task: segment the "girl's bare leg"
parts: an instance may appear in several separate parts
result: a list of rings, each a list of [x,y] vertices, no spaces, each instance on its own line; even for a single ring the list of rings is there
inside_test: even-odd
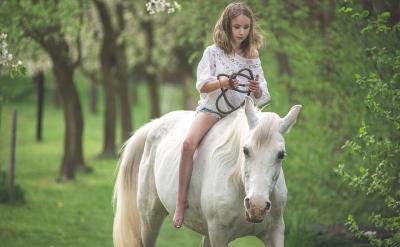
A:
[[[182,226],[184,218],[184,214],[186,206],[186,198],[188,185],[189,185],[193,168],[193,156],[199,143],[203,137],[207,132],[219,119],[214,116],[204,112],[199,112],[196,116],[193,122],[183,143],[181,156],[179,168],[179,184],[178,191],[177,204],[173,219],[173,223],[176,228],[180,228]]]

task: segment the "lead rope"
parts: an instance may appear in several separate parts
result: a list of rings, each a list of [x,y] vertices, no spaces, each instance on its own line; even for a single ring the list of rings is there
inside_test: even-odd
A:
[[[253,74],[251,70],[247,68],[243,68],[236,73],[232,73],[231,75],[223,74],[218,74],[217,77],[218,81],[221,76],[229,77],[229,80],[231,88],[221,88],[221,92],[219,96],[217,98],[215,103],[217,109],[219,113],[224,114],[229,114],[242,107],[245,103],[244,99],[243,101],[239,106],[235,107],[231,104],[225,94],[229,89],[236,91],[240,93],[246,93],[248,97],[249,96],[251,92],[250,90],[242,90],[238,88],[233,86],[233,80],[237,78],[237,76],[241,76],[246,78],[250,80],[254,80],[254,78]],[[222,97],[223,97],[226,103],[231,109],[232,110],[224,111],[219,108],[219,102]],[[248,84],[238,84],[238,86],[243,87],[247,85]],[[249,74],[249,75],[241,73],[246,70]]]

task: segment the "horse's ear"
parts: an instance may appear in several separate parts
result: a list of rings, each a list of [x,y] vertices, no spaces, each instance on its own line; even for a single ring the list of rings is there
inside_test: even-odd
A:
[[[283,118],[282,119],[282,125],[280,129],[280,132],[283,134],[288,133],[290,129],[295,123],[298,116],[302,107],[302,105],[294,105],[289,111],[287,115]]]
[[[248,121],[249,127],[251,129],[252,129],[257,125],[259,120],[255,110],[254,103],[251,97],[247,96],[245,98],[245,114]]]

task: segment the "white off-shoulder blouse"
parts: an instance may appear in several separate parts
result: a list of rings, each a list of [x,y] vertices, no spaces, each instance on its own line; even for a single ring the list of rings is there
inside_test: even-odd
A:
[[[253,99],[256,105],[260,106],[266,104],[270,99],[270,95],[267,88],[267,83],[264,77],[264,74],[261,66],[261,62],[259,58],[249,59],[242,57],[236,54],[232,55],[228,55],[220,48],[214,44],[206,48],[200,61],[197,68],[197,78],[196,87],[200,94],[200,98],[197,109],[198,110],[205,108],[217,112],[216,103],[217,98],[221,92],[220,89],[205,93],[201,93],[200,90],[207,82],[217,80],[217,75],[222,73],[230,75],[230,74],[238,72],[240,69],[247,68],[251,70],[254,76],[259,75],[260,88],[262,93],[261,97],[255,98],[253,94],[250,95]],[[246,95],[246,94],[237,92],[232,90],[227,90],[226,95],[230,103],[235,107],[240,105],[243,101]],[[231,109],[226,103],[224,99],[222,98],[219,103],[219,108],[223,111],[230,111]],[[238,76],[239,83],[248,84],[248,79]],[[239,88],[243,90],[247,90],[247,88]]]

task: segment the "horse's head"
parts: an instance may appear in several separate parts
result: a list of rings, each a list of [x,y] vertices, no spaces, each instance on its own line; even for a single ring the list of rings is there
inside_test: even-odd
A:
[[[246,213],[246,217],[248,221],[255,223],[261,222],[264,218],[266,214],[273,206],[271,203],[270,196],[275,187],[279,177],[283,160],[285,156],[285,144],[283,136],[290,128],[294,124],[302,106],[298,105],[293,106],[285,117],[281,118],[276,113],[267,113],[257,114],[251,98],[247,97],[246,101],[245,112],[248,122],[250,130],[249,135],[243,146],[243,150],[245,158],[241,173],[246,195],[244,201]]]

